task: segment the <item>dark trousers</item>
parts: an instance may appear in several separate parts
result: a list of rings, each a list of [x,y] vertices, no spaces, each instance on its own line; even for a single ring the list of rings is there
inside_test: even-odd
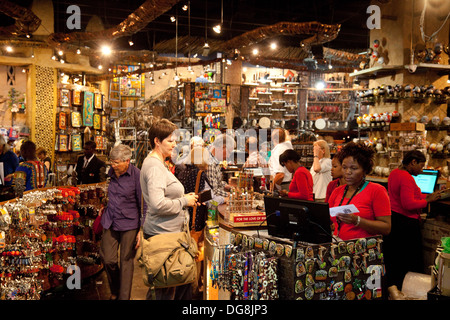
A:
[[[188,284],[179,286],[167,288],[158,288],[154,289],[155,291],[155,300],[192,300],[192,284]],[[152,288],[150,288],[147,293],[146,300],[152,300],[153,298]]]
[[[119,300],[129,300],[131,293],[132,283],[134,268],[134,260],[136,253],[135,246],[138,229],[126,231],[116,231],[111,229],[107,229],[103,231],[100,250],[100,255],[102,257],[110,288],[111,294],[117,296]],[[120,266],[119,263],[119,245],[120,247]]]
[[[386,270],[386,274],[387,288],[395,284],[401,291],[404,278],[408,272],[424,273],[423,250],[420,220],[416,219],[410,218],[396,212],[392,212],[391,221],[391,233],[383,238],[383,252]]]

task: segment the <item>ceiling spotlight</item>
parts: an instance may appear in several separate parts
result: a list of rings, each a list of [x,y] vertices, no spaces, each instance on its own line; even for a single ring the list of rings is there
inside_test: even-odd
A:
[[[128,42],[130,47],[134,45],[134,43],[131,37],[130,38]]]
[[[333,67],[331,64],[331,62],[328,66],[329,69],[332,69]]]
[[[26,69],[24,67],[22,70],[22,73],[26,73]]]
[[[77,55],[81,54],[81,50],[79,47],[76,51],[76,54],[79,54]]]
[[[252,53],[254,54],[252,55],[257,55],[259,53],[258,49],[253,49]]]
[[[274,42],[270,44],[270,48],[273,50],[275,50],[277,48],[277,44]]]
[[[30,39],[31,38],[31,34],[26,34],[26,38]]]
[[[64,59],[60,59],[60,63],[63,64],[65,63]]]
[[[98,68],[100,70],[104,69],[103,68],[102,65],[99,65]]]
[[[58,53],[58,55],[62,56],[64,53],[62,50],[59,50]]]
[[[13,52],[13,48],[11,46],[7,46],[6,49],[6,51],[10,53]]]
[[[109,46],[105,45],[104,44],[101,48],[101,51],[103,55],[110,55],[112,52],[111,48]]]
[[[185,11],[189,10],[188,9],[188,4],[187,6],[186,4],[182,6],[182,10]]]
[[[51,59],[54,60],[56,60],[57,59],[55,55],[53,55]]]
[[[219,24],[215,26],[214,25],[213,29],[216,33],[220,34],[221,32],[221,24]]]
[[[171,16],[170,19],[171,22],[175,22],[176,20],[175,16]]]
[[[176,76],[175,74],[174,81],[179,81],[180,80],[177,74]]]

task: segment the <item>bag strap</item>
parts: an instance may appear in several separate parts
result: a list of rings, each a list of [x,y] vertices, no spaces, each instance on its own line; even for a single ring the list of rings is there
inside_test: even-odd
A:
[[[195,189],[195,194],[198,194],[199,184],[200,184],[201,176],[203,172],[203,170],[199,170],[197,175]],[[196,214],[197,206],[194,206],[193,209],[192,222],[191,226],[191,230],[194,230],[195,228]]]

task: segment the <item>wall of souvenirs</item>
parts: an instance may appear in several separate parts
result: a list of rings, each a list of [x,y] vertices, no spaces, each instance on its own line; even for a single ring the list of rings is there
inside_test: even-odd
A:
[[[0,276],[1,280],[0,291],[0,300],[39,300],[44,292],[65,284],[75,267],[79,267],[81,279],[99,272],[102,266],[99,257],[97,240],[91,228],[106,196],[106,183],[95,185],[85,185],[77,187],[65,187],[41,189],[27,192],[21,198],[17,198],[7,202],[0,203]]]
[[[94,140],[97,145],[97,151],[101,154],[106,151],[108,143],[106,133],[109,120],[109,109],[106,97],[96,88],[67,84],[60,84],[58,88],[58,97],[56,118],[55,151],[55,168],[54,172],[66,171],[68,165],[75,164],[78,156],[82,152],[84,143],[89,140]],[[58,181],[58,185],[65,184],[60,181],[61,177],[57,177]]]

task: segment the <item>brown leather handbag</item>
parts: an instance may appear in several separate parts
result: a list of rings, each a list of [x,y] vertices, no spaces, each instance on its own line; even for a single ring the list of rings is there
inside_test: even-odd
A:
[[[197,206],[193,206],[193,211],[191,227],[190,233],[192,238],[196,241],[198,248],[198,254],[196,258],[197,262],[203,261],[204,257],[204,229],[197,231],[195,230],[195,226],[196,216]],[[195,189],[195,194],[198,194],[200,181],[203,170],[199,170],[198,174],[197,175]]]

